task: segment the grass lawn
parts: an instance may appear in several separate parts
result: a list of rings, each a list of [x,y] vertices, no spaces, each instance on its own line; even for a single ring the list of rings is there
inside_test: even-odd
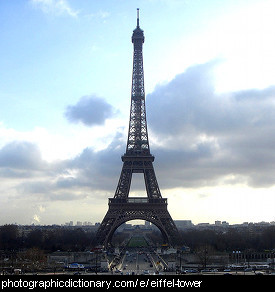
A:
[[[147,243],[143,236],[134,236],[129,240],[128,245],[130,247],[144,247],[149,245]]]

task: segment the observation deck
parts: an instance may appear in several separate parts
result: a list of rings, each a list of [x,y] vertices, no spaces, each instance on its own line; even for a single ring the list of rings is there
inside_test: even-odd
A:
[[[157,198],[139,197],[129,197],[127,198],[109,198],[109,205],[118,204],[158,204],[167,205],[167,198]]]

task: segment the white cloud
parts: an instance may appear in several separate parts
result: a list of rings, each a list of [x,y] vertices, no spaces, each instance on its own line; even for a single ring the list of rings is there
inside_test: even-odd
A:
[[[60,16],[61,15],[67,15],[75,18],[78,16],[79,12],[73,9],[66,0],[31,0],[31,3],[36,7],[42,10],[44,13],[49,14]]]
[[[234,9],[230,13],[226,13],[209,20],[205,26],[195,34],[189,35],[184,34],[175,39],[174,44],[166,51],[170,53],[166,55],[157,55],[158,59],[161,58],[161,62],[157,63],[156,59],[154,66],[149,68],[149,76],[146,75],[146,81],[148,84],[146,92],[151,92],[152,85],[160,82],[171,81],[175,75],[194,64],[204,63],[211,59],[219,58],[223,61],[215,69],[215,90],[221,92],[235,91],[250,88],[264,88],[274,84],[275,66],[275,4],[274,0],[262,0],[246,5],[240,9]],[[153,52],[154,56],[149,56],[153,59],[158,52]]]
[[[85,17],[92,18],[99,18],[104,20],[108,18],[109,16],[110,18],[110,12],[106,11],[103,11],[101,10],[96,13],[92,13],[85,15]]]
[[[64,132],[61,135],[56,132],[53,133],[46,129],[41,127],[36,127],[28,131],[19,131],[12,128],[7,127],[5,124],[0,122],[0,148],[1,148],[10,143],[19,142],[28,142],[37,146],[41,152],[42,159],[50,162],[56,160],[60,159],[64,159],[76,155],[80,151],[86,146],[87,141],[85,141],[85,134],[78,130],[78,134],[84,137],[78,139],[76,143],[70,143],[71,139],[71,136],[75,134],[73,129],[69,134]]]
[[[215,61],[191,67],[183,73],[178,75],[167,84],[158,86],[147,98],[148,120],[150,130],[150,136],[154,137],[155,144],[151,149],[159,159],[162,180],[166,188],[183,186],[198,187],[223,183],[230,184],[243,183],[255,187],[272,187],[275,183],[273,173],[275,169],[275,157],[274,153],[275,141],[275,129],[274,124],[275,110],[275,85],[262,89],[253,89],[223,94],[216,94],[211,74],[216,65]],[[170,180],[165,174],[170,173]]]
[[[33,217],[33,222],[31,223],[40,223],[40,218],[36,213]]]

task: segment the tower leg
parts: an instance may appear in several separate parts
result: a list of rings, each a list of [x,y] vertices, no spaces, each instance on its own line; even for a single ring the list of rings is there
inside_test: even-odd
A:
[[[118,184],[115,194],[115,198],[127,198],[129,194],[131,182],[132,177],[132,173],[131,169],[127,168],[124,162],[123,166]]]

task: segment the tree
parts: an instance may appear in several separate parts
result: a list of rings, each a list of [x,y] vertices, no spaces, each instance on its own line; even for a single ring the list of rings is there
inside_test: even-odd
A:
[[[7,250],[13,250],[18,249],[20,244],[19,245],[18,228],[16,225],[5,225],[0,227],[0,249]]]
[[[210,262],[213,255],[215,254],[214,251],[213,247],[209,245],[203,245],[205,246],[201,246],[196,249],[195,252],[199,258],[202,265],[205,270],[207,266]]]
[[[34,247],[39,248],[43,248],[44,242],[44,233],[40,230],[34,230],[30,232],[26,238],[25,242],[25,246],[29,248]]]

